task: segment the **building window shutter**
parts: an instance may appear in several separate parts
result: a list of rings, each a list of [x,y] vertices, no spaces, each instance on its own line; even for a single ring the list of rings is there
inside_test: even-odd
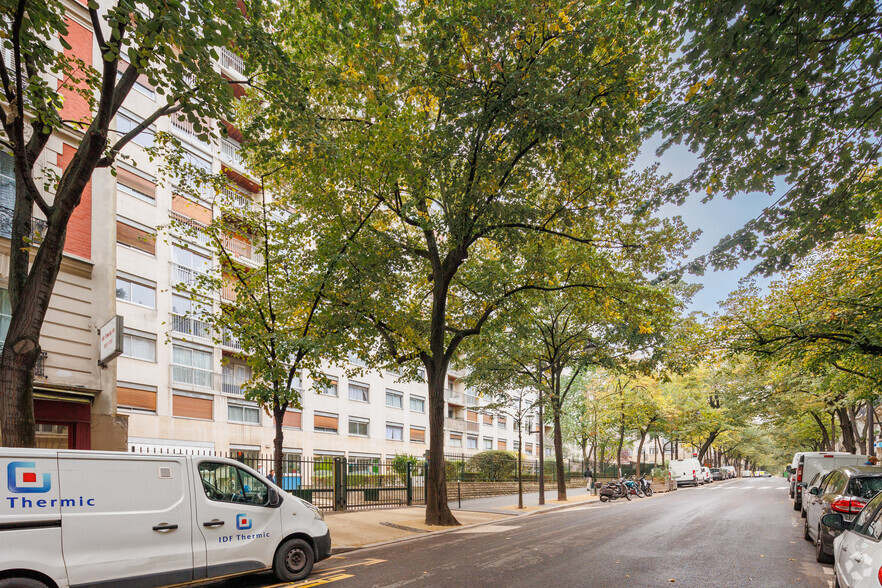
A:
[[[117,220],[117,242],[124,245],[155,255],[155,250],[156,246],[155,237],[145,231],[126,224]]]

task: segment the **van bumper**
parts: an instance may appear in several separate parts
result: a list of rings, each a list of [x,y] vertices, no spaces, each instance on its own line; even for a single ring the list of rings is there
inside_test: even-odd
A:
[[[314,537],[316,548],[316,562],[323,560],[329,557],[331,552],[331,543],[330,530],[327,533],[319,537]]]

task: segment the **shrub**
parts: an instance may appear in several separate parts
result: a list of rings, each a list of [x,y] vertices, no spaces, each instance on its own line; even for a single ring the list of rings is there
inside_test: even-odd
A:
[[[469,460],[471,467],[482,475],[487,481],[495,481],[508,480],[516,478],[517,466],[517,456],[512,452],[497,450],[489,450],[477,454]]]

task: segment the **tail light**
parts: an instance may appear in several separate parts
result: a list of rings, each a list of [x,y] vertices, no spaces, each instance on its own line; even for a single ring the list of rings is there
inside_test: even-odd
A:
[[[797,472],[797,482],[801,482],[802,481],[803,467],[802,465],[799,465]]]
[[[877,575],[878,580],[881,586],[882,584],[882,568],[881,566]]]
[[[833,511],[845,514],[857,514],[866,506],[867,502],[859,499],[855,499],[839,498],[831,504],[831,508]]]

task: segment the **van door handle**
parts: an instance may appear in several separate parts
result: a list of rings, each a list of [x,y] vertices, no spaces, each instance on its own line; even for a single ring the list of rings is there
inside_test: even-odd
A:
[[[178,529],[178,524],[173,524],[161,523],[163,524],[156,525],[151,528],[155,531],[168,531]]]
[[[203,526],[206,527],[216,527],[224,525],[224,521],[222,520],[215,519],[207,522],[203,522]]]

